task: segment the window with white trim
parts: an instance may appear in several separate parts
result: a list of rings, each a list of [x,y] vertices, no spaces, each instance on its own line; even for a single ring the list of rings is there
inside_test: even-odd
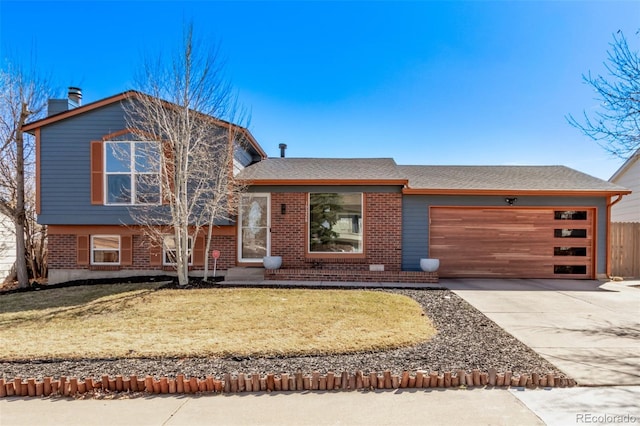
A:
[[[163,265],[172,266],[176,264],[176,260],[177,256],[176,248],[175,235],[165,235],[163,238]],[[193,256],[193,238],[188,236],[188,264],[192,266]]]
[[[91,238],[91,265],[120,265],[121,240],[119,235],[93,235]]]
[[[363,200],[362,193],[309,193],[309,253],[355,254],[363,253]]]
[[[109,205],[118,205],[145,204],[149,205],[159,204],[161,199],[160,178],[160,144],[156,142],[128,141],[106,141],[104,145],[105,149],[105,202]]]

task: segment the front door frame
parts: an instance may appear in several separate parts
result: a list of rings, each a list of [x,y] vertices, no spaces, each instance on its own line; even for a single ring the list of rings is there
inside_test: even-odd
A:
[[[262,258],[244,258],[243,255],[243,212],[242,203],[244,203],[245,197],[265,197],[266,199],[267,210],[266,233],[266,252],[265,256],[270,256],[271,237],[271,193],[246,193],[241,195],[241,203],[238,214],[238,242],[237,249],[238,247],[237,258],[239,264],[251,264],[262,263]]]

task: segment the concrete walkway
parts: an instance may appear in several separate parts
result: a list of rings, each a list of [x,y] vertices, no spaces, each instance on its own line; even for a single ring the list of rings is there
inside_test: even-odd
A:
[[[359,392],[320,392],[296,393],[276,392],[269,394],[186,396],[157,396],[146,398],[107,400],[27,399],[10,398],[0,400],[0,424],[16,426],[47,425],[84,426],[88,424],[99,426],[136,425],[194,426],[199,425],[319,425],[399,425],[462,425],[466,424],[485,425],[544,425],[542,421],[517,398],[507,390],[475,390]]]
[[[452,290],[508,332],[541,355],[577,381],[579,385],[640,385],[640,287],[640,281],[615,282],[603,283],[596,281],[566,280],[541,280],[441,279],[439,284]]]
[[[510,392],[522,402],[549,426],[559,426],[587,424],[591,425],[640,424],[640,387],[635,386],[623,386],[621,387],[581,387],[546,390],[510,390]]]
[[[428,390],[364,392],[319,392],[293,393],[281,392],[238,395],[174,396],[160,396],[107,400],[75,400],[67,398],[3,398],[0,402],[0,425],[25,426],[37,425],[96,426],[139,425],[175,426],[222,425],[355,425],[484,425],[540,425],[559,426],[581,424],[640,424],[640,387],[601,387],[597,388],[558,388],[543,390],[518,389]]]

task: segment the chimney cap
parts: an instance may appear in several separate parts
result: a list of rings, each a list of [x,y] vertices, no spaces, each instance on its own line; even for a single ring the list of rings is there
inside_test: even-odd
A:
[[[72,107],[77,107],[81,105],[82,101],[82,89],[77,87],[71,86],[69,87],[68,88],[68,100]]]
[[[287,145],[283,143],[280,143],[279,146],[280,152],[280,156],[281,158],[285,158],[285,151],[287,147]]]

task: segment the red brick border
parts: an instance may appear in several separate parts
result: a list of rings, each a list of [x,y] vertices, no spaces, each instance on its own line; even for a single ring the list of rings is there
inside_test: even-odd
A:
[[[179,375],[175,378],[162,377],[158,379],[149,375],[144,378],[139,378],[135,375],[126,376],[120,375],[113,377],[102,375],[100,381],[90,377],[83,380],[73,377],[60,376],[58,380],[46,376],[42,381],[37,381],[33,378],[24,379],[17,377],[13,380],[0,379],[0,397],[20,396],[24,397],[61,396],[77,396],[99,393],[114,393],[143,392],[149,394],[239,393],[248,392],[339,390],[343,391],[410,388],[423,388],[499,387],[503,388],[516,387],[527,388],[550,387],[572,387],[577,385],[575,380],[552,373],[544,374],[514,374],[509,371],[499,373],[492,368],[485,372],[475,369],[470,371],[460,370],[455,372],[421,371],[412,372],[406,371],[399,375],[393,374],[388,370],[381,373],[373,372],[366,374],[360,371],[354,373],[344,372],[337,374],[330,372],[322,375],[317,372],[306,374],[300,372],[290,375],[286,373],[264,375],[243,373],[231,374],[226,372],[221,379],[208,376],[204,379]]]

